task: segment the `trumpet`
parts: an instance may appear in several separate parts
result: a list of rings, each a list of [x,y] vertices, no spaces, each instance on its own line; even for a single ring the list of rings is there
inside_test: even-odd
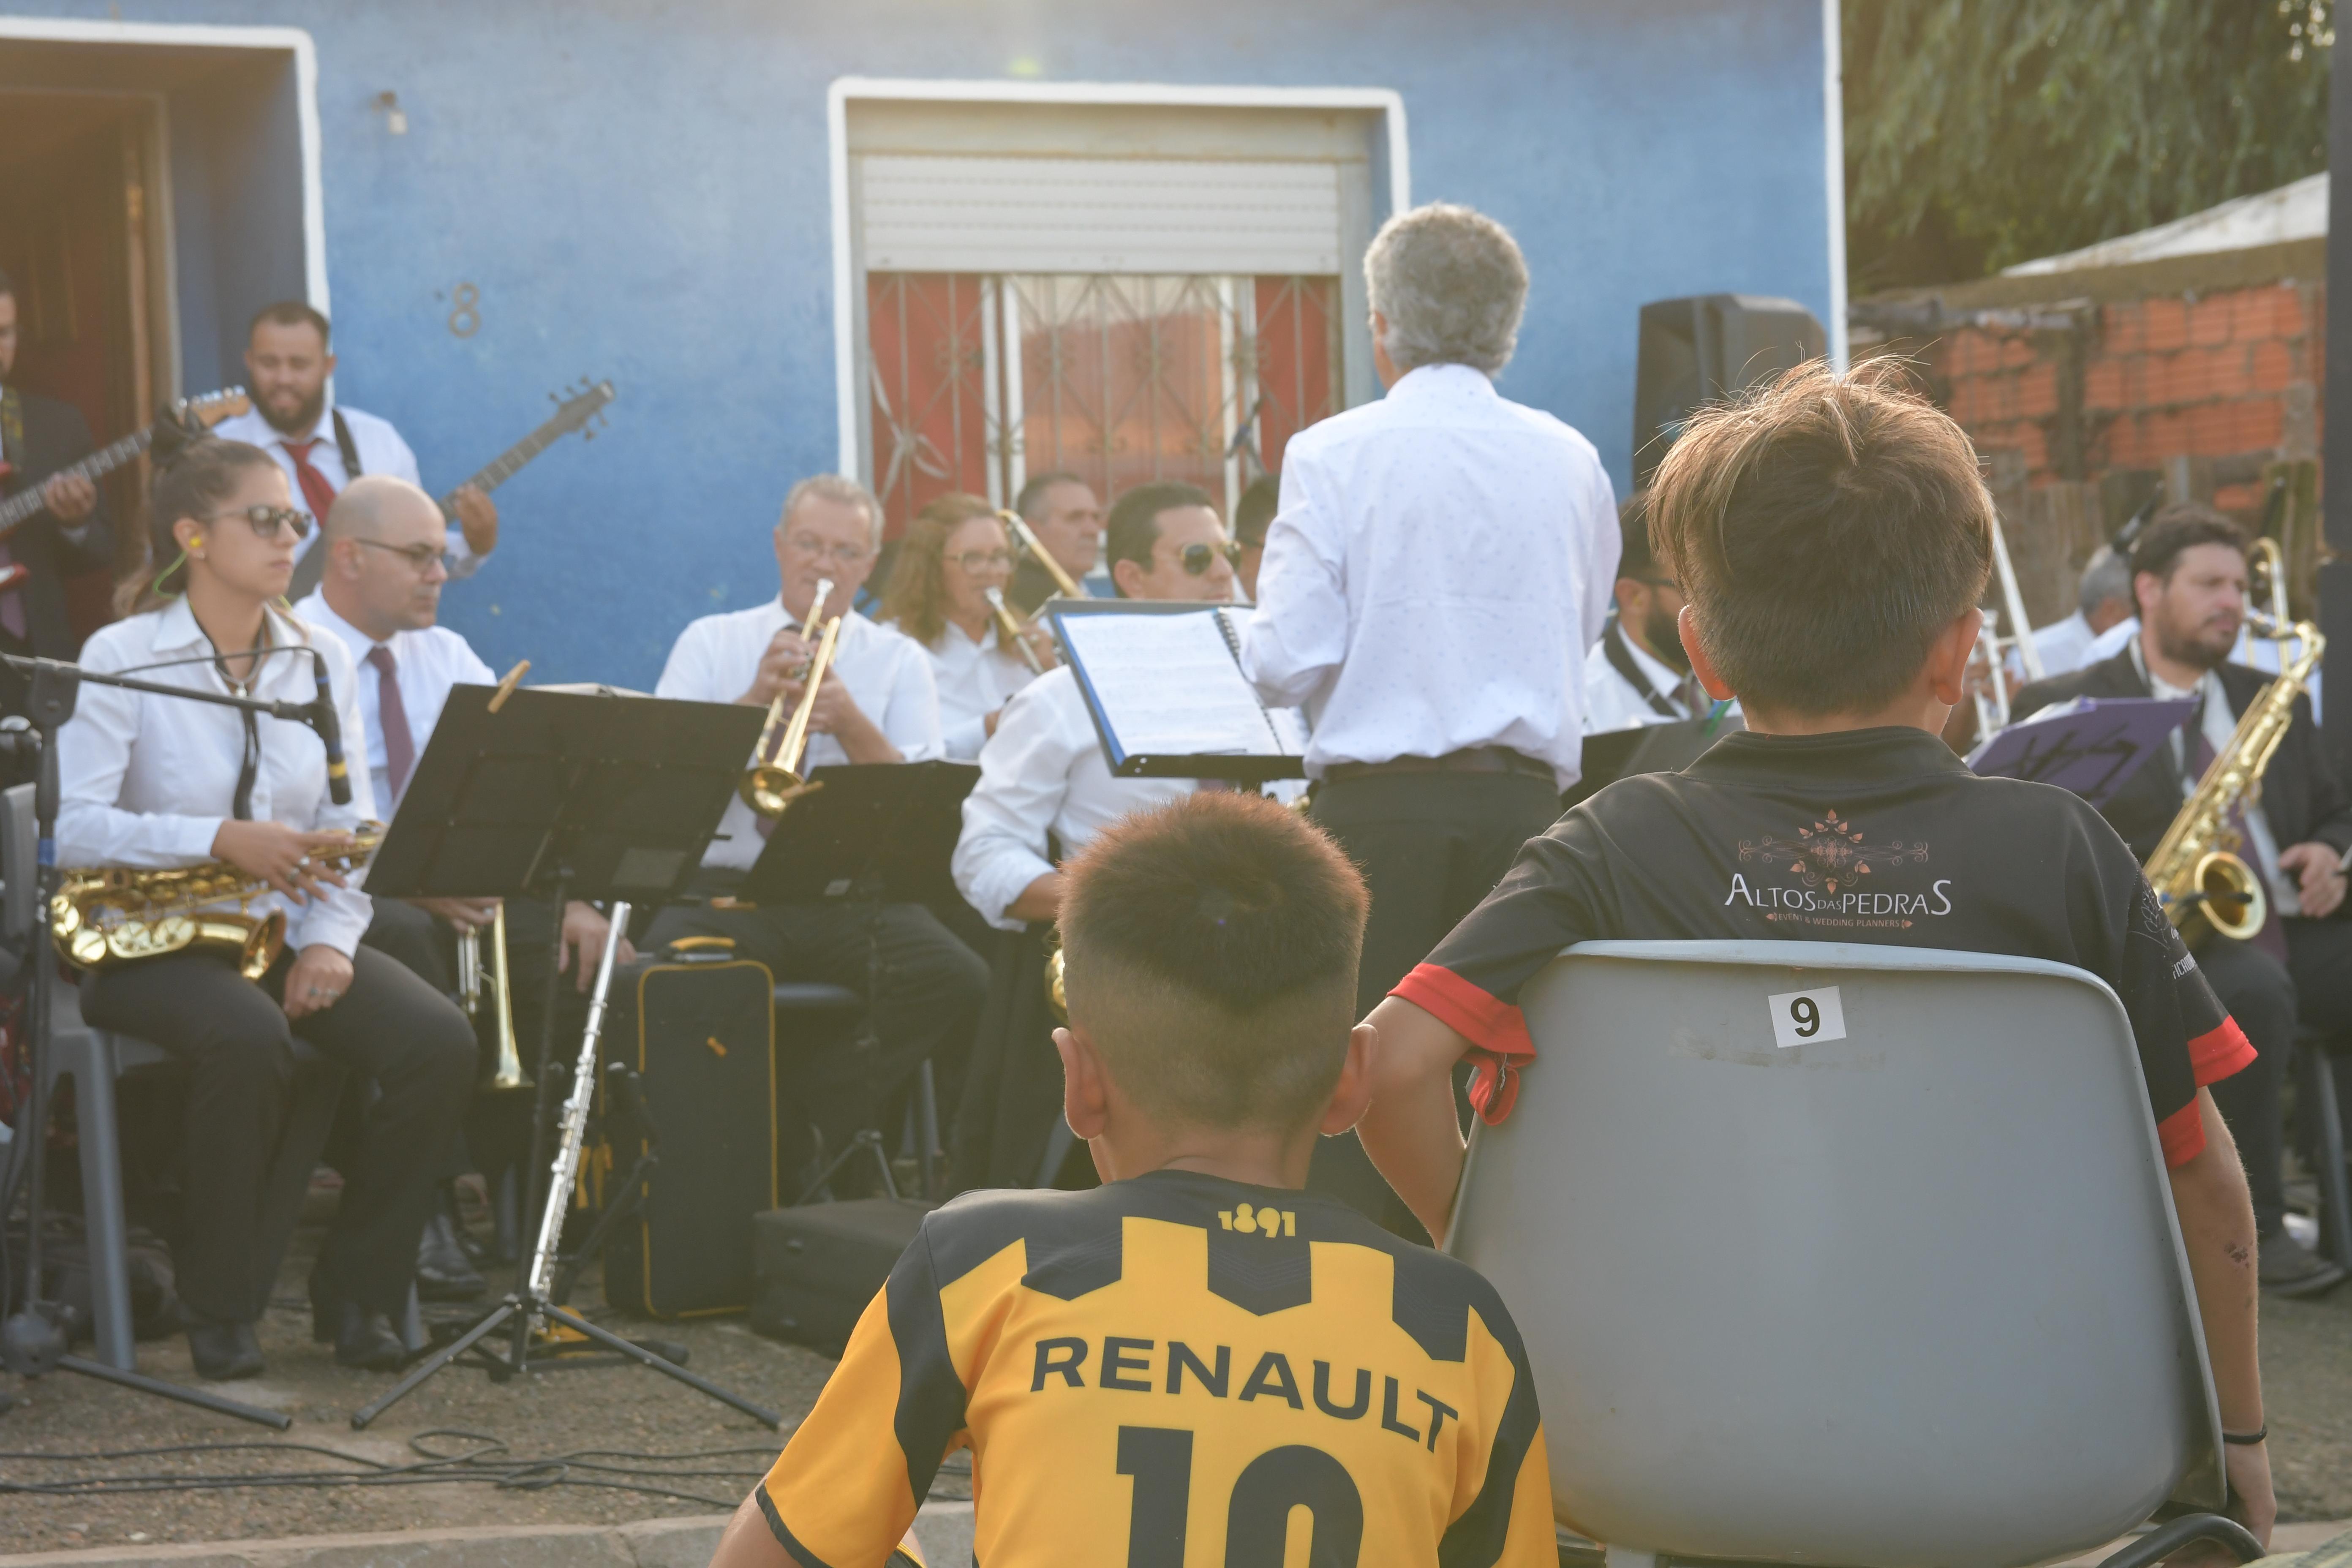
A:
[[[841,627],[839,616],[825,622],[814,652],[800,677],[804,688],[800,702],[786,720],[782,691],[772,702],[753,765],[747,769],[739,785],[739,795],[757,814],[769,818],[780,818],[792,800],[810,787],[800,772],[815,701],[835,654]],[[829,581],[820,581],[803,637],[814,628],[832,587]],[[775,739],[781,724],[781,742]]]
[[[504,902],[498,906],[491,923],[492,962],[487,983],[483,967],[479,928],[468,928],[459,933],[457,950],[460,1006],[470,1016],[478,1018],[486,1002],[496,1006],[497,1048],[494,1066],[477,1086],[480,1091],[504,1091],[535,1087],[521,1067],[512,1014]]]
[[[991,585],[984,590],[984,595],[999,630],[1000,644],[1015,648],[1032,674],[1043,675],[1045,668],[1034,648],[1027,639],[1025,626],[1005,601],[1000,588]]]
[[[996,515],[1003,522],[1020,552],[1039,565],[1054,582],[1059,595],[1075,598],[1089,596],[1043,545],[1026,521],[1018,512],[1001,508]]]

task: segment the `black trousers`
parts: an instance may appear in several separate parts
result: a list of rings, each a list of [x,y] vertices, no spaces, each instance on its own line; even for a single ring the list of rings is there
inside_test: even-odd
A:
[[[968,1052],[989,983],[989,966],[926,908],[916,904],[783,905],[714,910],[705,900],[741,886],[741,872],[705,870],[688,890],[695,902],[672,906],[656,915],[646,940],[653,949],[684,936],[719,936],[733,941],[737,955],[766,963],[777,980],[839,984],[866,998],[871,1025],[848,1044],[831,1045],[779,1063],[780,1073],[803,1095],[806,1119],[821,1132],[828,1156],[873,1121],[883,1103],[936,1054],[958,1058]]]
[[[81,985],[81,1005],[89,1023],[147,1039],[187,1063],[192,1072],[184,1110],[184,1213],[173,1242],[177,1291],[193,1310],[217,1321],[251,1321],[263,1311],[277,1260],[258,1256],[264,1177],[278,1144],[292,1074],[291,1038],[296,1036],[379,1087],[320,1265],[339,1293],[393,1314],[404,1308],[436,1179],[470,1091],[475,1052],[471,1032],[457,1008],[405,968],[364,944],[354,952],[352,984],[332,1007],[289,1023],[279,1005],[290,952],[257,985],[210,955],[175,954],[93,973]]]
[[[2195,956],[2217,995],[2258,1053],[2255,1063],[2210,1087],[2213,1099],[2231,1131],[2246,1171],[2259,1234],[2269,1237],[2282,1226],[2284,1211],[2282,1163],[2284,1149],[2282,1092],[2298,1016],[2297,987],[2287,968],[2253,945],[2216,936],[2204,942]]]
[[[1371,895],[1360,973],[1358,1016],[1367,1013],[1491,891],[1527,840],[1547,829],[1559,816],[1559,795],[1551,778],[1522,773],[1381,773],[1320,784],[1316,788],[1312,815],[1362,870]],[[1420,1241],[1427,1237],[1350,1134],[1318,1142],[1308,1188],[1344,1200],[1399,1234]]]
[[[2295,987],[2301,1022],[2326,1033],[2333,1055],[2340,1115],[2347,1128],[2352,1128],[2352,920],[2332,918],[2317,921],[2296,918],[2284,921],[2290,950],[2289,970]]]

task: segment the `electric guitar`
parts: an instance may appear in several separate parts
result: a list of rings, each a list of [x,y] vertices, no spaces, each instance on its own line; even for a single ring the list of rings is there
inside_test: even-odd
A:
[[[48,480],[63,475],[94,479],[121,468],[149,449],[162,433],[170,446],[179,444],[226,419],[249,411],[251,400],[239,386],[169,403],[155,424],[117,440],[52,474],[41,476],[0,503],[0,537],[43,511],[47,504],[45,491]],[[6,466],[0,464],[0,478],[10,474]]]
[[[584,439],[593,439],[594,430],[588,426],[617,395],[611,382],[583,383],[581,390],[560,401],[554,393],[548,394],[551,402],[560,402],[556,413],[466,482],[487,493],[506,481],[563,436],[579,430]],[[453,523],[457,521],[452,497],[444,497],[440,504],[444,513]]]

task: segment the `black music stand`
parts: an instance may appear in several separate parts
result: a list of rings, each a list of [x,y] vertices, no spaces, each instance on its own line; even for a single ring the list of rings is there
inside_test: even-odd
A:
[[[368,873],[367,889],[374,897],[549,898],[559,932],[564,903],[575,898],[613,900],[613,921],[591,1002],[589,1035],[600,1029],[615,955],[632,901],[661,902],[683,893],[755,747],[763,714],[751,706],[648,700],[617,695],[460,686],[453,690]],[[509,1375],[528,1372],[531,1326],[547,1319],[775,1427],[781,1417],[562,1308],[533,1278],[350,1419],[359,1429],[469,1350]],[[536,1194],[553,1058],[556,976],[551,963],[542,1022],[531,1169]],[[508,1324],[513,1336],[503,1357],[479,1343]],[[538,1251],[553,1246],[543,1216]]]
[[[913,763],[837,764],[813,770],[810,791],[793,799],[737,894],[745,904],[804,903],[845,898],[916,903],[959,897],[948,869],[961,829],[961,805],[978,780],[980,769],[974,764],[942,761]]]

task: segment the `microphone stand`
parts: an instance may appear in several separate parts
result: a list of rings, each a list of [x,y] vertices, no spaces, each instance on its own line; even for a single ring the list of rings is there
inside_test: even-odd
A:
[[[55,737],[74,714],[82,681],[258,712],[320,727],[319,712],[328,715],[321,739],[329,739],[335,722],[330,698],[314,704],[235,696],[84,669],[72,662],[1,654],[0,662],[31,676],[26,727],[0,731],[0,750],[37,756],[35,801],[37,839],[37,916],[25,959],[31,970],[27,1033],[33,1062],[25,1145],[31,1168],[26,1300],[0,1327],[0,1366],[30,1380],[58,1368],[284,1431],[291,1426],[290,1417],[68,1353],[64,1304],[42,1300],[42,1237],[46,1192],[46,1125],[56,961],[40,939],[59,879],[55,833],[61,795]],[[339,736],[329,741],[331,780],[341,805],[349,801],[349,780],[336,777],[341,764]],[[21,876],[24,868],[9,866],[7,876]]]

